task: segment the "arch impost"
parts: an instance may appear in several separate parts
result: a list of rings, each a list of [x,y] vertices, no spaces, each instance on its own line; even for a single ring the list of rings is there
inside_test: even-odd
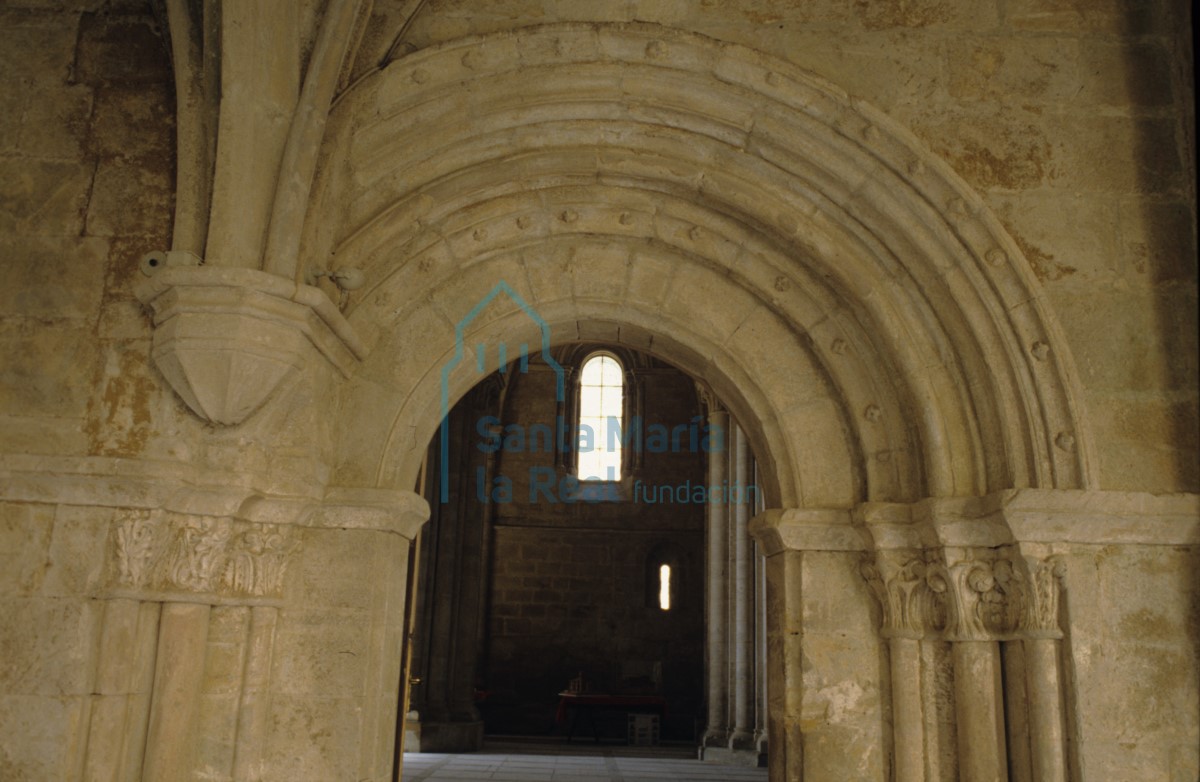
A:
[[[919,547],[995,548],[1001,546],[1063,543],[1096,544],[1187,545],[1200,543],[1200,494],[1153,495],[1148,493],[1044,489],[1005,490],[978,497],[930,498],[911,503],[862,503],[851,514],[855,524],[866,532],[872,549]]]
[[[769,509],[755,516],[749,523],[749,532],[759,543],[768,557],[786,551],[862,551],[867,547],[860,531],[850,524],[850,511],[842,509],[794,509]]]
[[[430,509],[426,500],[412,491],[365,488],[342,488],[334,487],[327,491],[324,502],[314,510],[310,526],[330,528],[372,530],[398,534],[410,540],[415,538],[421,527],[430,516]]]
[[[879,600],[883,612],[881,634],[885,637],[924,637],[929,633],[953,641],[1062,638],[1058,603],[1066,568],[1063,551],[1071,545],[1195,545],[1200,543],[1200,496],[1192,494],[1161,496],[1140,493],[1022,489],[969,498],[932,498],[909,504],[864,502],[850,514],[855,527],[861,531],[867,552],[859,570]]]
[[[259,270],[205,266],[179,266],[159,269],[135,289],[139,300],[153,312],[154,328],[152,357],[169,384],[198,416],[212,424],[238,425],[259,409],[293,370],[307,366],[313,348],[346,378],[367,352],[358,335],[326,295],[315,287],[295,283]]]

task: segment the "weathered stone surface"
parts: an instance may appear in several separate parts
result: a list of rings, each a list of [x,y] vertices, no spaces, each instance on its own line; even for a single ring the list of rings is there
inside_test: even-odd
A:
[[[1154,0],[599,2],[375,2],[360,47],[315,3],[225,9],[221,20],[156,13],[144,0],[21,0],[0,11],[0,501],[0,779],[135,778],[142,765],[168,779],[390,779],[409,548],[427,509],[411,490],[445,409],[499,364],[496,343],[536,345],[544,322],[556,346],[588,339],[643,351],[704,382],[746,429],[770,510],[755,525],[768,552],[763,637],[772,779],[972,779],[1004,766],[993,705],[1006,706],[1013,777],[1063,760],[1020,725],[1061,718],[1069,779],[1195,780],[1200,766],[1195,569],[1200,492],[1193,113],[1186,4]],[[552,666],[538,638],[613,623],[665,644],[661,622],[562,610],[559,592],[600,600],[580,571],[610,568],[638,581],[628,550],[562,532],[584,516],[536,505],[498,508],[490,660]],[[229,273],[270,277],[266,304],[164,286],[156,305],[190,322],[187,338],[281,362],[286,378],[234,361],[193,381],[219,386],[238,413],[215,426],[187,409],[150,356],[171,332],[134,299],[144,253],[182,249]],[[917,557],[912,586],[931,615],[896,636],[862,579],[863,558],[901,549]],[[591,520],[641,536],[654,511],[597,505]],[[466,596],[458,557],[483,557],[450,535],[441,576]],[[901,764],[895,715],[916,713],[923,745]],[[297,541],[271,589],[258,588],[274,542]],[[500,300],[464,319],[502,278],[529,308]],[[361,268],[363,286],[344,290],[327,274]],[[647,456],[638,477],[673,469]],[[696,581],[681,600],[704,601]]]

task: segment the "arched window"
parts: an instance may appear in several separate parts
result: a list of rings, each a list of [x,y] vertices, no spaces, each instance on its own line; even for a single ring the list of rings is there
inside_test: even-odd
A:
[[[662,612],[669,612],[679,608],[679,597],[682,593],[681,588],[681,581],[683,577],[681,558],[676,547],[667,541],[652,547],[645,557],[645,594],[644,603],[647,608],[657,609]]]
[[[621,478],[622,462],[622,438],[624,426],[624,369],[616,357],[605,352],[590,356],[583,364],[580,373],[577,464],[577,475],[580,480],[603,481],[617,481]]]

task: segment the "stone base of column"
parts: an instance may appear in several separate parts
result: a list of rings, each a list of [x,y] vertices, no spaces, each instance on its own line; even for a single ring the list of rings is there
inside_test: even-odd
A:
[[[461,722],[444,722],[416,721],[408,720],[406,724],[406,731],[404,748],[405,752],[419,752],[450,753],[479,751],[482,747],[484,738],[484,725],[483,721]]]
[[[705,762],[722,765],[750,767],[767,767],[767,755],[754,748],[742,749],[731,749],[727,747],[708,746],[699,748],[699,759]]]

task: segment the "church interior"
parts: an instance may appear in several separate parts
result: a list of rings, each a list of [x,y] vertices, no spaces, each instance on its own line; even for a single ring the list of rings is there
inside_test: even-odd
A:
[[[1182,0],[3,0],[0,8],[0,600],[0,781],[389,782],[440,777],[425,758],[505,746],[622,747],[687,757],[698,778],[782,782],[1197,782],[1200,778],[1200,434],[1193,9]]]

